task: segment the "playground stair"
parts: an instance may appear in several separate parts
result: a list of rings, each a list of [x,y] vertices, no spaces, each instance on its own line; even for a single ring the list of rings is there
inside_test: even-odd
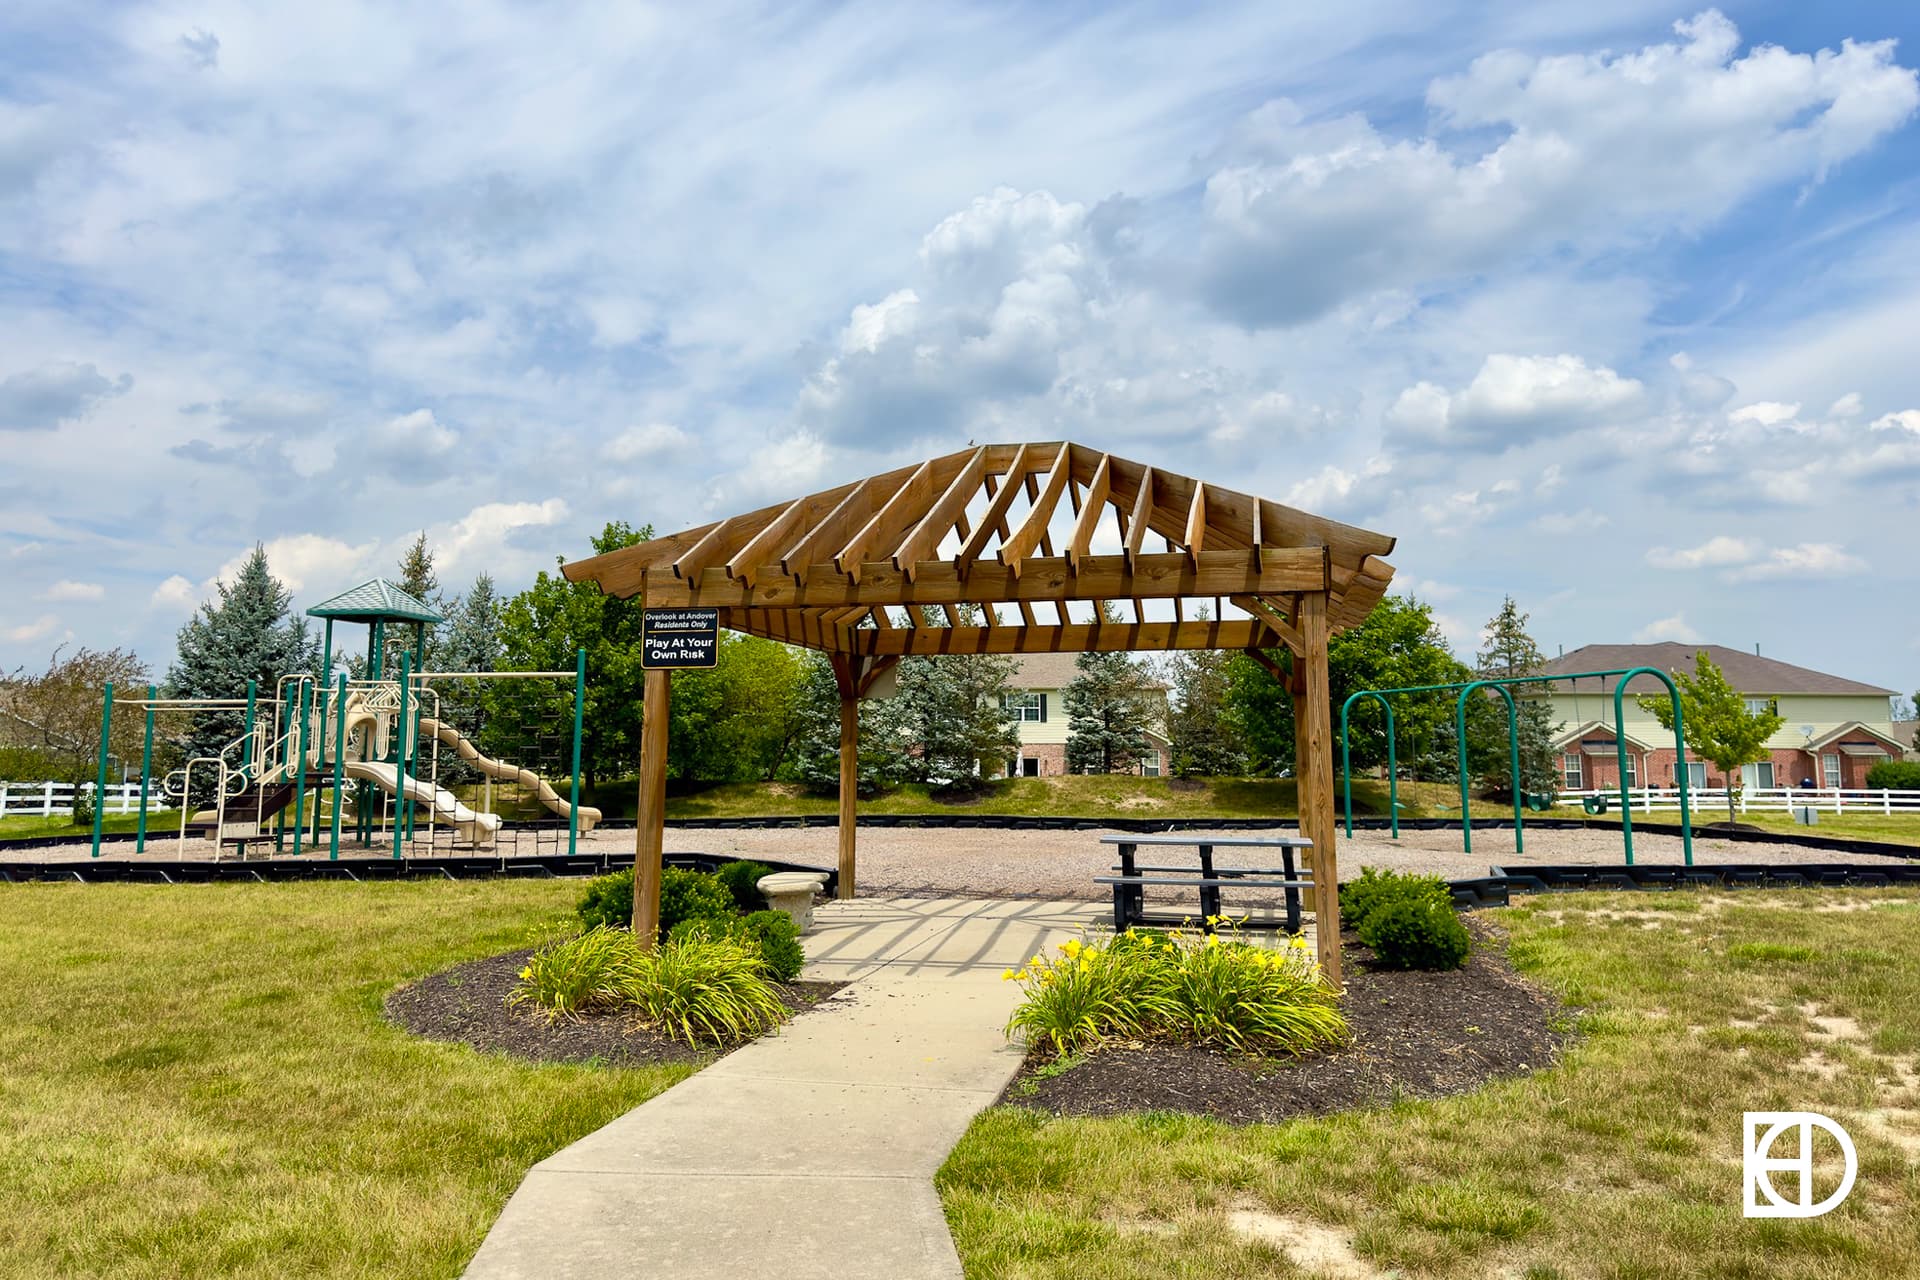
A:
[[[280,778],[270,781],[250,781],[242,791],[228,798],[226,806],[226,832],[221,841],[225,845],[244,845],[267,837],[266,824],[290,805],[299,791],[320,788],[331,783],[331,771],[308,769],[298,785],[294,779]],[[185,825],[187,832],[211,838],[220,825],[213,811],[209,810],[194,815]]]

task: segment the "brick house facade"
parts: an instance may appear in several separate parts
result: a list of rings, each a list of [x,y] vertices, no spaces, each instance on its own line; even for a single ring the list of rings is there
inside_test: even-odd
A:
[[[1865,788],[1867,772],[1882,759],[1899,759],[1902,752],[1891,718],[1892,691],[1722,646],[1669,644],[1585,646],[1547,663],[1544,675],[1647,666],[1691,675],[1696,652],[1703,650],[1754,708],[1769,707],[1786,720],[1769,744],[1768,758],[1742,769],[1744,788],[1803,787],[1832,790]],[[1618,788],[1620,782],[1614,721],[1614,679],[1590,678],[1553,685],[1549,693],[1520,695],[1547,700],[1557,725],[1555,746],[1563,789],[1575,791]],[[1679,762],[1672,734],[1636,702],[1639,694],[1665,696],[1665,687],[1652,676],[1638,676],[1628,685],[1621,731],[1626,743],[1630,786],[1674,786]],[[1690,783],[1694,788],[1721,789],[1728,781],[1712,763],[1690,758]]]
[[[1020,745],[1017,754],[1006,763],[1009,776],[1048,777],[1066,775],[1068,719],[1061,692],[1076,676],[1076,654],[1064,653],[1021,655],[1019,665],[1009,683],[1014,692],[1008,702],[1018,718]],[[1162,776],[1169,770],[1169,757],[1164,708],[1158,724],[1148,730],[1149,754],[1139,765],[1123,772],[1147,776]]]

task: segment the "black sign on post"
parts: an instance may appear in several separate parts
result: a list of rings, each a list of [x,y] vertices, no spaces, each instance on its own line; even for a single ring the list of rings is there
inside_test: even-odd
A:
[[[649,608],[644,610],[642,631],[643,669],[678,669],[711,668],[717,665],[718,631],[718,610],[714,608]]]

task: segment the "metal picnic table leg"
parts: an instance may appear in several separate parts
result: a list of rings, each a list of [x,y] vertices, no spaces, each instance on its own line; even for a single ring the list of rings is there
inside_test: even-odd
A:
[[[1121,884],[1115,886],[1115,932],[1123,931],[1140,921],[1144,914],[1144,887],[1137,884]],[[1122,876],[1132,878],[1137,874],[1135,867],[1136,845],[1130,842],[1118,845]]]
[[[1283,869],[1283,879],[1290,883],[1284,891],[1286,911],[1286,927],[1289,934],[1298,934],[1301,929],[1301,903],[1298,889],[1290,885],[1296,878],[1294,852],[1292,847],[1283,845],[1281,849]]]
[[[1221,915],[1220,898],[1220,886],[1203,884],[1199,890],[1201,910],[1205,931],[1212,932],[1211,918]],[[1213,845],[1201,843],[1198,847],[1203,880],[1216,879],[1213,868]]]

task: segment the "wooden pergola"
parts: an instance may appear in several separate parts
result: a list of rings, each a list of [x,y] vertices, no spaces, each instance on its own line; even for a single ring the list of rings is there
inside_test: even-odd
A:
[[[858,702],[886,671],[907,655],[1214,649],[1246,650],[1281,675],[1264,651],[1283,646],[1295,656],[1287,676],[1297,704],[1300,827],[1312,843],[1320,958],[1332,981],[1340,981],[1328,649],[1330,635],[1363,621],[1391,581],[1392,538],[1076,444],[1053,442],[978,446],[563,566],[566,577],[623,598],[642,596],[647,607],[717,608],[721,627],[828,652],[842,694],[838,894],[854,895]],[[636,864],[635,928],[657,921],[670,673],[646,673]]]

